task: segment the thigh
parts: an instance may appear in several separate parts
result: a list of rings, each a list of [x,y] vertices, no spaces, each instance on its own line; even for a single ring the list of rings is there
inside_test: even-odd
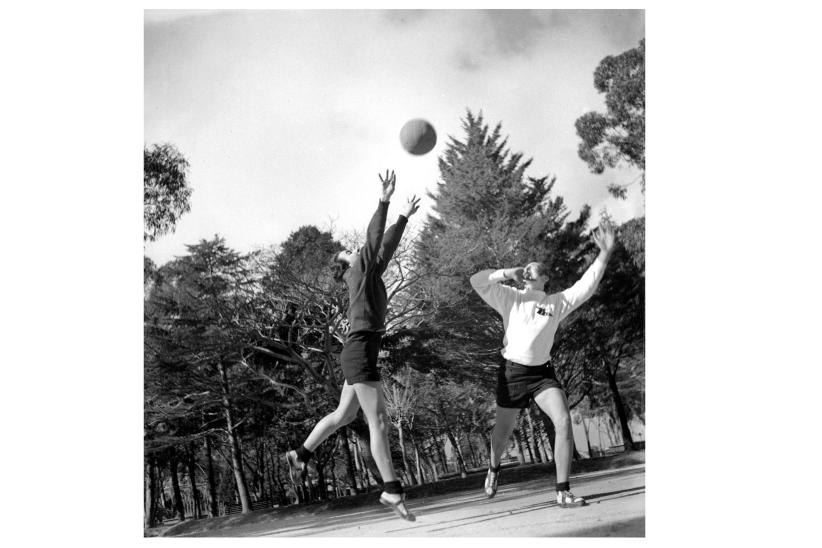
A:
[[[521,410],[520,408],[508,408],[497,405],[496,408],[496,419],[495,426],[498,431],[502,432],[506,432],[510,435],[516,425],[516,421]]]
[[[346,381],[343,385],[339,402],[337,407],[337,411],[347,416],[356,414],[360,406],[356,392],[353,385],[350,384]]]
[[[379,415],[385,413],[386,406],[385,405],[382,383],[378,381],[361,382],[351,385],[356,394],[357,399],[366,417],[370,424],[379,418]]]
[[[555,387],[551,387],[541,391],[534,398],[535,402],[548,416],[555,425],[564,419],[569,419],[570,417],[567,400],[563,389]]]

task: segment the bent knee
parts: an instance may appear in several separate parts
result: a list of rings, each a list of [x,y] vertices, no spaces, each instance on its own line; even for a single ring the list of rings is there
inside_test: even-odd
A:
[[[349,424],[354,421],[357,416],[356,412],[352,413],[340,413],[335,415],[335,419],[336,423],[340,426],[344,426]]]

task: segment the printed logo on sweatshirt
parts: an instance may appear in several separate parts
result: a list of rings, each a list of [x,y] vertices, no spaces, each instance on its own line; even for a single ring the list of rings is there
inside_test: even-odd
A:
[[[548,309],[547,307],[542,307],[538,306],[536,311],[538,315],[552,317],[553,315]]]

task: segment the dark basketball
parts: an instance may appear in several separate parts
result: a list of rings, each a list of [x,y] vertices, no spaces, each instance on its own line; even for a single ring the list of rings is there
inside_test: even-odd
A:
[[[400,132],[400,142],[404,149],[410,153],[416,155],[423,155],[432,150],[436,143],[436,133],[432,125],[425,120],[421,119],[412,119],[405,123]]]

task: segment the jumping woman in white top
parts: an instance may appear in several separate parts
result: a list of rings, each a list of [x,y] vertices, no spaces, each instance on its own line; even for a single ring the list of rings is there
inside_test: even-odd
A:
[[[486,495],[491,499],[497,492],[501,456],[513,431],[520,409],[527,407],[531,398],[549,416],[556,430],[555,456],[557,503],[562,508],[584,506],[586,501],[570,492],[569,478],[573,451],[573,439],[569,408],[565,394],[550,363],[550,352],[559,322],[593,295],[603,275],[614,245],[614,234],[612,228],[603,226],[593,232],[592,238],[601,251],[593,263],[573,286],[559,293],[546,294],[544,290],[548,277],[544,263],[532,262],[525,267],[481,271],[469,278],[471,285],[484,301],[502,316],[505,331],[502,354],[506,361],[499,369],[496,402],[496,420],[491,438],[490,465],[485,484]],[[525,289],[520,290],[497,283],[510,279],[525,283]]]

